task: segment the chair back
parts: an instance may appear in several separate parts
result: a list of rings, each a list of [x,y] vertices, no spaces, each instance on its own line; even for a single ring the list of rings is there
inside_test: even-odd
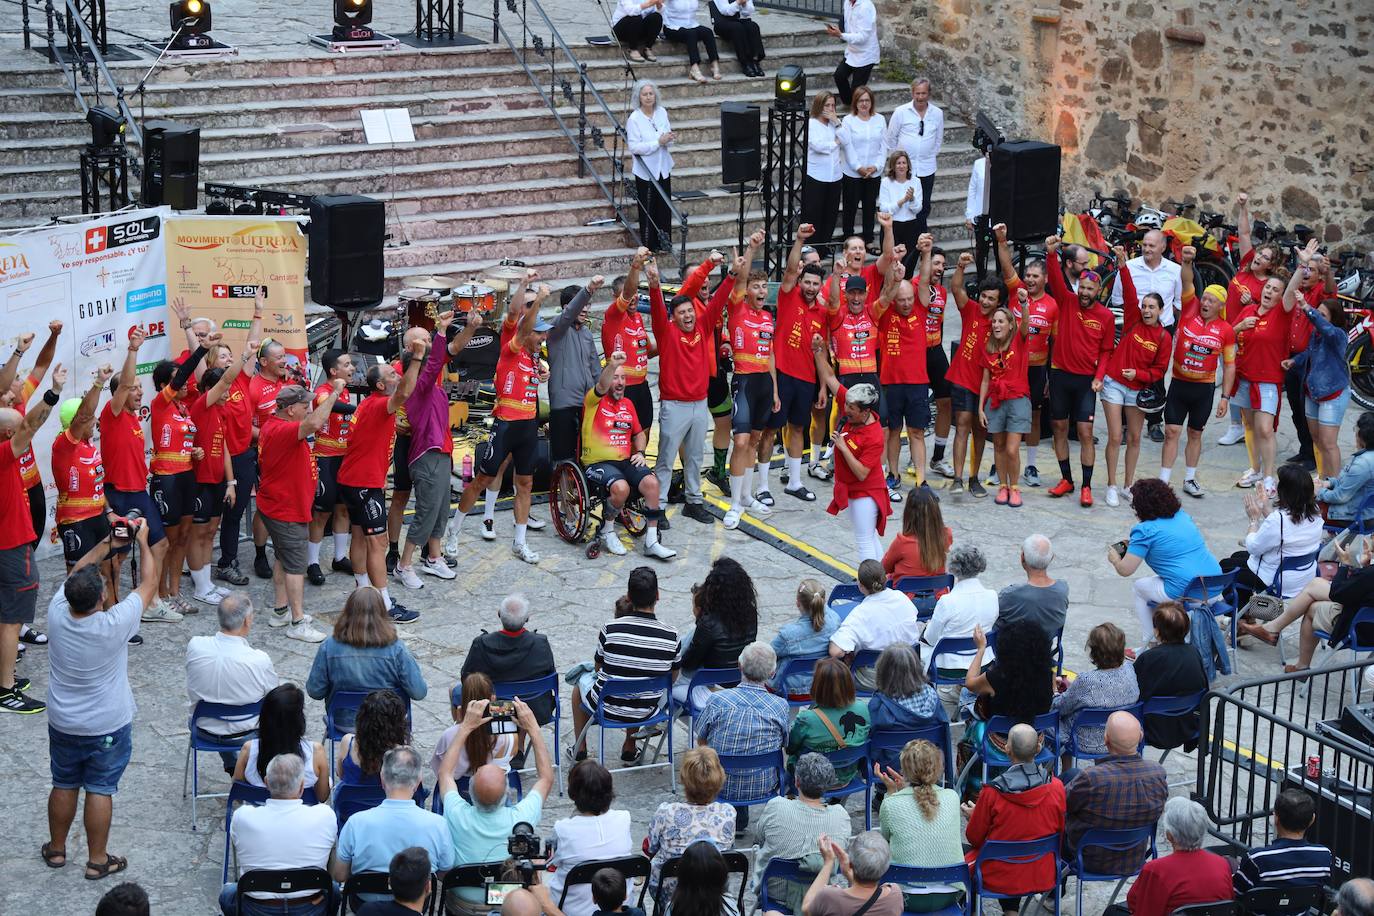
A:
[[[197,729],[199,721],[209,719],[232,724],[245,722],[257,718],[260,713],[262,701],[260,700],[245,704],[223,704],[201,700],[196,702],[189,716],[188,727],[191,737],[192,746],[195,751],[238,751],[239,743],[229,744],[199,735]]]
[[[1192,579],[1188,584],[1183,593],[1177,600],[1187,610],[1192,610],[1194,606],[1208,606],[1214,615],[1229,613],[1235,609],[1234,589],[1238,571],[1231,570],[1215,575],[1199,576]]]
[[[693,674],[690,680],[687,695],[686,711],[691,720],[691,730],[693,738],[695,737],[695,721],[705,706],[697,706],[695,701],[697,690],[716,686],[731,687],[738,686],[741,681],[740,669],[736,666],[728,668],[708,668],[700,669]]]
[[[774,790],[763,795],[752,797],[735,797],[730,795],[723,789],[719,796],[718,801],[738,807],[746,807],[765,804],[772,798],[782,794],[786,776],[783,750],[779,748],[769,752],[753,755],[719,755],[719,762],[727,776],[726,789],[729,785],[728,776],[737,773],[746,773],[753,774],[760,770],[772,770],[774,774]]]
[[[558,707],[560,675],[555,672],[543,677],[520,681],[493,682],[493,693],[499,699],[513,699],[518,698],[527,703],[531,699],[551,694],[555,700],[554,709],[557,716]]]
[[[855,653],[850,665],[851,676],[855,679],[856,696],[860,698],[871,697],[875,691],[863,687],[858,683],[857,674],[860,669],[869,668],[875,668],[882,650],[866,649]]]
[[[1180,718],[1192,715],[1197,712],[1206,695],[1206,691],[1199,691],[1190,695],[1167,696],[1157,696],[1144,700],[1142,704],[1142,717],[1156,716],[1172,718]],[[1193,740],[1198,736],[1194,731]]]
[[[488,879],[499,881],[506,872],[506,865],[504,861],[485,862],[456,866],[447,871],[444,875],[439,894],[440,898],[446,897],[449,891],[459,888],[483,888]]]
[[[732,850],[720,852],[727,866],[727,874],[739,874],[741,878],[739,887],[736,912],[744,913],[744,896],[748,884],[749,860],[743,852]],[[660,878],[654,901],[654,916],[658,916],[665,911],[665,904],[662,900],[666,879],[676,879],[680,872],[682,859],[680,855],[671,857],[664,862],[660,869]]]
[[[358,785],[342,782],[334,786],[331,801],[335,811],[340,832],[349,818],[356,813],[376,807],[386,798],[385,789],[380,785]]]
[[[852,609],[863,600],[864,596],[857,583],[840,583],[833,587],[827,599],[827,606],[836,612],[842,621]]]
[[[231,846],[231,826],[236,804],[263,805],[270,797],[270,792],[264,787],[254,786],[248,783],[236,781],[232,783],[226,799],[226,810],[224,832],[224,849],[221,884],[228,883],[229,877]],[[314,793],[305,793],[308,798]]]
[[[1326,899],[1324,886],[1316,885],[1252,888],[1241,896],[1241,909],[1248,913],[1261,913],[1267,916],[1297,916],[1311,912],[1324,912]]]
[[[1054,834],[1043,838],[1021,841],[986,841],[980,849],[974,861],[973,876],[973,888],[978,895],[999,898],[1007,896],[983,889],[982,869],[986,862],[994,861],[1012,865],[1032,865],[1047,856],[1055,857],[1057,871],[1057,859],[1060,846],[1060,835]],[[1057,908],[1059,886],[1058,881],[1052,881],[1052,887],[1030,889],[1032,894],[1053,890],[1056,894],[1056,912]]]
[[[955,865],[936,867],[920,867],[896,865],[890,865],[882,881],[898,884],[906,894],[917,895],[940,892],[930,888],[931,885],[944,885],[963,888],[966,905],[960,912],[967,912],[967,904],[972,901],[973,893],[969,870],[965,863]]]
[[[920,619],[925,620],[932,616],[939,595],[953,587],[954,580],[951,574],[927,576],[909,576],[901,577],[891,584],[892,588],[905,594],[915,605]]]
[[[1058,757],[1058,747],[1059,721],[1057,712],[1052,711],[1035,716],[1031,724],[1044,739],[1042,748],[1037,754],[1035,761],[1039,765],[1054,764]],[[996,715],[989,718],[985,727],[980,749],[980,753],[986,765],[1003,766],[1009,764],[1009,758],[993,744],[991,739],[994,734],[1007,734],[1016,723],[1011,717]]]
[[[1362,607],[1356,612],[1351,621],[1345,640],[1345,647],[1354,652],[1374,652],[1374,607]]]
[[[392,896],[388,872],[363,872],[356,874],[351,874],[343,886],[341,912],[345,916],[352,910],[352,904],[361,895],[365,894],[390,898]]]
[[[1087,829],[1078,842],[1073,861],[1069,863],[1074,874],[1084,881],[1121,879],[1138,874],[1139,868],[1128,874],[1109,874],[1088,872],[1084,863],[1084,850],[1090,847],[1106,851],[1123,852],[1134,850],[1147,843],[1148,849],[1143,861],[1155,857],[1156,823],[1140,827],[1118,829],[1094,828]]]
[[[909,729],[878,729],[870,731],[868,745],[870,763],[880,763],[895,756],[899,756],[902,749],[912,740],[927,740],[941,750],[944,760],[944,776],[946,787],[953,788],[955,784],[955,760],[952,752],[950,727],[948,722],[937,721],[921,727]]]
[[[237,882],[237,894],[240,898],[248,892],[282,894],[309,891],[319,893],[326,892],[331,888],[332,880],[328,872],[321,868],[300,868],[298,869],[254,869],[239,875]]]
[[[607,678],[599,690],[597,707],[594,712],[594,720],[601,728],[632,728],[669,720],[675,705],[672,696],[672,675],[666,672],[662,674],[643,678]],[[606,718],[604,710],[605,701],[609,698],[643,698],[656,693],[661,695],[665,707],[655,714],[632,722],[623,722]]]
[[[1119,711],[1130,712],[1142,725],[1142,736],[1137,749],[1138,754],[1144,749],[1143,726],[1143,703],[1138,703],[1117,707],[1093,707],[1081,709],[1074,714],[1069,730],[1065,752],[1075,760],[1099,760],[1111,755],[1107,750],[1093,752],[1085,751],[1079,741],[1080,732],[1087,728],[1105,728],[1108,719],[1114,713]]]
[[[804,886],[809,885],[814,879],[814,875],[802,872],[799,859],[791,859],[773,858],[766,863],[759,878],[758,897],[758,909],[763,912],[775,911],[790,916],[794,916],[793,912],[784,901],[773,898],[769,891],[768,885],[771,880],[786,880]]]
[[[642,855],[627,857],[585,861],[573,866],[569,871],[565,879],[558,903],[560,909],[564,907],[570,886],[576,885],[590,884],[595,873],[603,868],[611,868],[621,873],[625,878],[628,886],[634,879],[645,879],[645,885],[642,889],[638,906],[642,906],[643,898],[647,885],[647,879],[651,873],[652,866],[651,860]]]
[[[969,662],[977,648],[974,639],[970,637],[942,637],[933,648],[929,650],[929,659],[927,671],[929,680],[937,686],[964,685],[965,674],[961,673],[957,676],[945,676],[941,674],[936,664],[938,657],[944,654],[964,654],[970,656]],[[995,649],[996,641],[996,630],[989,630],[985,636],[988,646]],[[923,647],[919,647],[920,653],[927,650]],[[967,662],[962,667],[967,670]]]
[[[865,791],[870,788],[871,772],[871,765],[869,761],[867,744],[821,752],[837,771],[850,766],[856,767],[856,774],[847,784],[828,790],[824,794],[825,798],[843,797],[858,791]]]
[[[798,678],[804,675],[809,677],[813,675],[816,664],[829,656],[821,654],[813,656],[803,656],[788,658],[779,669],[774,679],[778,687],[777,692],[784,697],[792,708],[804,707],[811,702],[809,691],[804,694],[790,694],[787,689],[787,685],[792,678]]]
[[[1284,573],[1290,571],[1298,571],[1311,569],[1315,577],[1317,571],[1316,566],[1319,557],[1320,549],[1303,555],[1282,558],[1279,563],[1269,587],[1265,590],[1267,593],[1281,598],[1283,593],[1282,585]]]
[[[337,691],[327,701],[325,718],[326,740],[339,741],[352,727],[359,708],[370,691]],[[343,716],[344,712],[352,715]]]
[[[1237,905],[1235,900],[1221,900],[1212,902],[1200,903],[1179,907],[1171,911],[1170,916],[1237,916]]]

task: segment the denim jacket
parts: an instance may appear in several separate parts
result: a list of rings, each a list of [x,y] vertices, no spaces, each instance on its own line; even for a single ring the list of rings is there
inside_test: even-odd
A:
[[[1303,305],[1303,310],[1314,326],[1308,348],[1294,357],[1295,366],[1300,367],[1308,391],[1314,399],[1322,399],[1341,392],[1350,385],[1346,332],[1334,326],[1313,307]]]
[[[426,696],[428,688],[417,663],[405,645],[399,639],[387,646],[360,648],[337,641],[332,635],[320,644],[305,685],[308,695],[327,703],[337,691],[371,691],[381,689],[393,689],[404,699],[419,700]]]
[[[1232,673],[1229,657],[1224,638],[1211,612],[1195,609],[1190,612],[1190,642],[1199,653],[1209,684],[1218,673],[1228,675]]]
[[[1374,450],[1359,450],[1352,455],[1340,472],[1317,496],[1320,501],[1327,504],[1330,509],[1328,518],[1353,519],[1359,506],[1374,493]]]
[[[827,608],[825,612],[825,621],[820,631],[813,630],[809,616],[801,616],[784,625],[773,639],[771,645],[777,656],[778,670],[782,668],[786,661],[792,658],[823,655],[828,651],[830,638],[840,625],[840,619],[834,610]],[[797,678],[788,688],[788,692],[802,694],[810,692],[810,676]]]

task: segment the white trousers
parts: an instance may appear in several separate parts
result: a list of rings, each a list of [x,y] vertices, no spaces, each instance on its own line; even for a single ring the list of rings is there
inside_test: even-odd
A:
[[[868,558],[881,561],[883,553],[882,545],[877,532],[878,508],[876,502],[870,497],[860,496],[851,498],[847,509],[853,529],[859,563]]]

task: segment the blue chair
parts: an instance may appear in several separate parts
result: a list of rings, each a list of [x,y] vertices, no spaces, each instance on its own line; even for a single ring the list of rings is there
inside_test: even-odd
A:
[[[560,675],[555,672],[544,677],[522,681],[498,682],[493,683],[493,693],[499,699],[513,699],[518,698],[527,703],[532,699],[552,694],[552,706],[553,744],[552,750],[558,793],[563,795],[563,775],[561,769],[561,722]]]
[[[1069,876],[1078,878],[1076,913],[1083,913],[1083,887],[1086,882],[1118,881],[1107,906],[1109,908],[1126,881],[1140,872],[1140,865],[1129,874],[1096,873],[1088,870],[1084,862],[1084,850],[1090,847],[1105,851],[1122,852],[1136,849],[1144,844],[1149,844],[1145,860],[1154,858],[1156,854],[1155,840],[1156,824],[1142,827],[1121,829],[1093,828],[1087,829],[1080,839],[1072,859],[1064,862],[1060,874],[1061,881]]]
[[[188,775],[191,786],[191,830],[196,831],[197,804],[198,798],[227,797],[227,793],[207,793],[203,795],[198,791],[198,756],[200,752],[237,753],[241,744],[215,740],[198,734],[198,722],[204,718],[228,723],[243,722],[257,718],[261,709],[261,700],[246,704],[220,704],[201,700],[196,703],[188,719],[189,734],[183,778],[183,800],[187,795]]]
[[[1324,664],[1335,658],[1337,651],[1348,650],[1356,655],[1360,653],[1374,653],[1374,607],[1362,607],[1355,612],[1345,638],[1324,657]],[[1358,698],[1360,669],[1350,670],[1351,696]],[[1331,632],[1313,629],[1319,645],[1330,642]],[[1282,640],[1280,640],[1280,660],[1283,661]]]
[[[929,652],[928,675],[930,682],[937,686],[962,686],[965,682],[965,673],[961,672],[957,677],[942,675],[936,665],[936,658],[944,654],[968,654],[970,662],[976,649],[975,640],[971,637],[942,637],[931,650],[923,644],[917,648],[920,653]],[[987,644],[995,650],[996,640],[996,630],[991,630],[986,633]],[[965,662],[962,667],[966,670],[969,663]]]
[[[1374,532],[1374,524],[1366,522],[1366,518],[1374,519],[1374,493],[1361,501],[1356,510],[1354,517],[1348,525],[1344,523],[1327,523],[1323,526],[1326,531],[1339,533],[1349,532],[1353,534],[1362,535]]]
[[[883,729],[870,731],[868,744],[870,764],[880,763],[884,758],[899,755],[901,750],[912,740],[927,740],[940,749],[944,758],[945,786],[952,789],[956,784],[955,761],[952,744],[952,733],[949,723],[941,721],[915,729]]]
[[[961,784],[965,781],[975,762],[981,762],[981,778],[986,784],[989,768],[1008,768],[1012,763],[1007,755],[998,749],[991,739],[994,734],[1005,734],[1017,723],[1007,716],[992,716],[986,723],[981,741],[975,754],[967,763],[960,779]],[[1057,768],[1058,754],[1058,713],[1052,710],[1035,717],[1031,724],[1043,738],[1043,744],[1035,759],[1036,764],[1049,766],[1052,772]]]
[[[348,819],[356,813],[376,807],[386,798],[386,792],[380,783],[361,785],[345,782],[338,782],[333,788],[331,802],[336,814],[338,827],[341,832]],[[422,783],[416,789],[413,799],[416,805],[423,808],[429,794]],[[439,809],[438,814],[442,809],[441,803]]]
[[[788,658],[780,667],[773,680],[779,687],[773,691],[786,698],[792,710],[810,705],[811,699],[809,692],[803,694],[789,694],[785,688],[791,679],[805,676],[809,679],[814,673],[815,664],[829,656],[824,654],[812,656],[803,656]]]
[[[758,892],[758,910],[762,912],[775,911],[790,916],[794,916],[794,912],[785,902],[772,896],[769,889],[769,881],[774,880],[785,880],[798,885],[803,893],[815,878],[815,874],[803,872],[800,867],[800,861],[796,859],[773,858],[766,863],[760,876]]]
[[[984,898],[1006,899],[1010,896],[1024,896],[1028,895],[1008,895],[988,890],[984,887],[982,870],[985,863],[993,861],[1014,865],[1032,865],[1047,856],[1053,857],[1057,867],[1060,839],[1060,835],[1056,834],[1035,840],[1019,841],[988,841],[979,850],[973,864],[973,877],[972,886],[975,912],[982,914]],[[1052,912],[1057,916],[1060,912],[1060,881],[1054,880],[1051,887],[1032,889],[1031,894],[1053,893],[1054,904]]]
[[[1237,622],[1239,611],[1235,590],[1237,569],[1215,575],[1196,577],[1189,582],[1182,595],[1175,600],[1188,612],[1197,609],[1204,609],[1214,617],[1219,616],[1229,616],[1230,655],[1233,671],[1236,663]],[[1154,608],[1159,602],[1148,602],[1149,607]]]
[[[698,689],[705,689],[715,686],[735,687],[740,683],[741,677],[738,666],[727,668],[712,668],[700,669],[693,674],[689,681],[686,704],[679,709],[679,715],[689,717],[689,738],[691,744],[695,744],[697,719],[705,707],[696,705],[695,698]]]
[[[948,574],[931,576],[909,576],[901,577],[891,584],[892,588],[905,594],[917,608],[919,620],[928,620],[933,614],[938,594],[953,587],[954,581],[953,576]]]
[[[855,776],[846,784],[823,792],[823,798],[846,798],[850,795],[862,792],[864,796],[865,829],[871,828],[871,813],[872,767],[868,754],[868,745],[864,744],[820,753],[828,759],[837,771],[849,766],[855,766]]]
[[[1052,650],[1054,651],[1056,659],[1056,676],[1064,676],[1063,628],[1061,627],[1056,633],[1052,641]]]
[[[731,797],[723,789],[717,800],[736,807],[748,807],[766,804],[769,800],[782,794],[787,779],[783,752],[780,748],[773,751],[754,755],[719,755],[719,761],[728,779],[729,775],[737,773],[754,773],[760,770],[769,769],[773,771],[775,776],[774,790],[766,794],[753,797]]]
[[[842,621],[847,615],[865,596],[856,583],[840,583],[833,587],[827,599],[827,606],[835,612]]]
[[[337,742],[352,730],[359,709],[365,699],[372,691],[337,691],[326,701],[325,726],[325,740],[328,745],[330,768],[333,772],[335,765],[335,749]],[[399,691],[395,691],[405,704],[407,722],[411,722],[411,699]]]
[[[867,668],[875,668],[882,650],[867,649],[856,652],[850,664],[850,670],[855,682],[856,698],[870,698],[875,691],[863,687],[858,683],[857,674],[860,669]]]
[[[590,720],[575,739],[575,745],[582,744],[591,726],[596,725],[599,731],[599,761],[605,765],[605,737],[607,730],[620,730],[646,727],[662,723],[659,750],[666,739],[671,791],[676,794],[676,778],[672,734],[673,722],[676,717],[675,701],[672,696],[672,675],[666,672],[660,675],[644,678],[607,678],[597,693],[597,703]],[[659,693],[663,698],[661,707],[653,714],[643,719],[628,722],[606,717],[605,703],[608,698],[626,697],[637,698],[648,693]],[[666,765],[658,762],[642,764],[619,768],[619,772]]]
[[[1176,696],[1156,696],[1142,702],[1142,724],[1145,717],[1154,716],[1177,718],[1193,715],[1197,712],[1206,695],[1206,691],[1199,691],[1192,694]],[[1173,748],[1164,748],[1158,762],[1163,763]]]
[[[1143,702],[1123,706],[1107,708],[1084,708],[1077,711],[1073,716],[1061,754],[1071,757],[1075,764],[1080,760],[1096,761],[1111,755],[1108,751],[1089,751],[1084,749],[1079,740],[1079,735],[1082,730],[1088,728],[1105,728],[1107,720],[1112,713],[1119,711],[1130,712],[1143,725]],[[1144,749],[1143,733],[1138,749],[1138,753]]]
[[[224,852],[221,884],[228,883],[231,857],[231,825],[236,804],[263,805],[270,797],[270,792],[264,787],[259,787],[243,782],[234,781],[231,785],[227,798],[224,831]],[[314,793],[306,792],[304,798],[311,798]]]
[[[970,911],[973,899],[972,885],[968,866],[962,862],[956,865],[937,867],[922,867],[890,865],[884,876],[884,881],[900,885],[906,894],[918,895],[945,892],[931,887],[933,885],[944,885],[952,887],[962,887],[964,891],[963,905],[957,903],[937,910],[927,912],[924,916],[966,916]]]

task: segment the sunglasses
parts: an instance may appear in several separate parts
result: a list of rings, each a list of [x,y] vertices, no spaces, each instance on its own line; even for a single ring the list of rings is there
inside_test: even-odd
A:
[[[924,136],[924,121],[922,118],[919,122],[918,131],[918,136]]]

